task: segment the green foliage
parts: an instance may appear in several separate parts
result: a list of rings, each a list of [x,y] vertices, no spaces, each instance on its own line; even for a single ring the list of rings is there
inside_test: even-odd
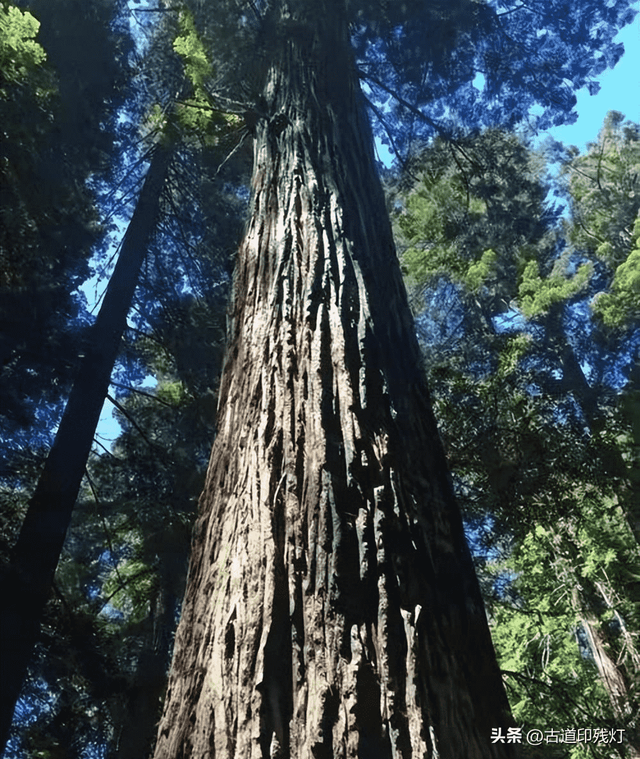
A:
[[[613,708],[593,660],[586,628],[588,624],[602,640],[603,651],[627,674],[630,689],[628,698],[633,702],[637,697],[632,685],[638,661],[637,636],[629,631],[638,629],[640,608],[628,592],[638,577],[639,567],[636,546],[616,504],[590,487],[577,487],[571,507],[571,515],[547,525],[535,524],[507,560],[492,567],[496,577],[507,572],[511,579],[512,599],[498,598],[492,603],[492,633],[501,667],[506,673],[515,720],[526,727],[589,726],[622,727],[623,723]],[[607,745],[573,749],[568,755],[574,759],[585,756],[602,757],[617,756]]]
[[[621,481],[606,472],[612,447],[626,445],[627,431],[621,419],[610,417],[605,440],[586,439],[579,428],[559,419],[561,397],[532,394],[528,387],[540,378],[523,368],[534,360],[538,345],[530,335],[505,336],[499,351],[498,370],[480,380],[475,375],[440,367],[430,372],[435,411],[467,523],[473,526],[477,566],[491,621],[492,633],[516,721],[527,728],[624,727],[631,738],[639,694],[633,684],[639,661],[640,600],[638,593],[640,570],[636,545],[620,507]],[[616,714],[599,675],[585,631],[587,624],[627,684],[624,720]],[[616,757],[614,747],[572,747],[571,759]]]
[[[489,278],[494,275],[497,265],[497,255],[494,250],[490,249],[484,251],[479,261],[470,265],[464,278],[465,285],[470,291],[475,292],[479,291],[480,289]]]
[[[624,262],[633,246],[634,224],[640,211],[640,193],[637,187],[637,178],[640,171],[640,135],[636,124],[624,121],[624,116],[620,112],[613,111],[608,114],[596,142],[589,144],[587,152],[583,156],[574,151],[564,163],[562,171],[571,202],[572,222],[568,230],[568,237],[575,249],[593,254],[614,268]]]
[[[407,178],[399,184],[395,215],[396,239],[401,256],[401,266],[411,290],[425,291],[441,277],[462,286],[466,296],[475,298],[486,313],[501,313],[517,295],[518,274],[530,260],[548,256],[553,242],[547,228],[546,187],[542,179],[540,161],[516,136],[490,129],[481,135],[449,145],[437,140],[409,165]]]
[[[37,214],[32,210],[37,205],[34,201],[33,177],[28,175],[36,166],[52,121],[51,100],[54,90],[50,73],[44,64],[47,55],[41,45],[34,40],[41,24],[31,14],[0,2],[0,119],[3,125],[4,143],[1,149],[0,179],[5,193],[0,204],[1,223],[0,240],[0,286],[21,287],[30,279],[38,254],[37,233]]]
[[[462,339],[426,345],[434,408],[463,511],[474,538],[475,558],[515,719],[526,728],[624,727],[632,739],[639,696],[633,675],[640,667],[638,636],[640,625],[638,549],[626,520],[628,478],[623,462],[634,458],[632,419],[598,397],[601,408],[586,418],[595,429],[585,435],[585,416],[575,410],[576,403],[589,407],[591,389],[581,373],[563,321],[563,304],[587,293],[597,261],[582,262],[571,276],[577,257],[574,247],[558,257],[560,229],[550,229],[535,157],[526,161],[507,137],[502,144],[513,149],[516,159],[509,169],[470,158],[493,155],[486,145],[465,144],[466,158],[457,163],[443,151],[429,149],[417,166],[427,169],[416,183],[416,168],[396,204],[401,207],[396,223],[408,286],[419,284],[434,304],[438,292],[450,293],[443,306],[444,319],[461,323]],[[616,746],[563,746],[570,759],[614,759]],[[594,652],[608,659],[612,671],[625,685],[624,696],[613,698],[594,660]],[[489,317],[504,310],[507,297],[519,331],[497,334]],[[493,204],[534,215],[519,236],[513,234],[514,215],[494,212]],[[620,271],[624,290],[631,291],[635,276],[631,267]],[[465,213],[474,197],[482,201],[473,218]],[[528,181],[527,195],[514,205],[511,201]],[[435,318],[429,310],[416,321]],[[501,144],[494,135],[488,146]],[[535,330],[524,321],[536,319]],[[449,282],[455,283],[456,302]]]
[[[595,297],[592,302],[592,308],[608,327],[620,327],[640,319],[640,215],[634,224],[634,247],[627,259],[616,268],[611,287],[609,292],[604,292]]]
[[[500,352],[498,367],[497,372],[497,377],[503,379],[516,372],[523,358],[531,346],[531,339],[529,335],[523,334],[519,334],[509,338]]]
[[[185,7],[180,11],[178,19],[178,29],[172,45],[173,50],[180,58],[185,76],[189,84],[189,95],[186,90],[168,111],[155,104],[148,115],[148,127],[152,129],[160,129],[167,139],[180,139],[196,136],[204,146],[214,146],[232,131],[242,124],[241,118],[220,108],[208,89],[213,79],[215,72],[207,44],[196,27],[193,14]]]
[[[519,287],[520,308],[527,319],[539,315],[547,311],[553,306],[569,299],[582,291],[588,283],[592,273],[592,266],[588,264],[581,265],[574,276],[570,278],[554,272],[548,278],[542,278],[539,273],[538,261],[532,260],[525,265]]]
[[[179,16],[179,32],[173,43],[173,49],[181,56],[186,74],[196,91],[203,89],[208,80],[213,76],[214,70],[208,57],[205,45],[196,28],[193,16],[187,9],[183,9]]]
[[[242,120],[237,115],[225,113],[212,107],[210,98],[201,93],[176,104],[175,113],[176,120],[182,130],[188,134],[194,134],[199,136],[205,145],[217,145],[220,139],[242,124]]]
[[[2,2],[0,8],[0,86],[6,82],[15,84],[23,82],[32,70],[41,65],[46,59],[46,53],[40,44],[35,41],[40,25],[37,19],[27,11],[22,11],[18,8]],[[0,87],[0,97],[7,97],[8,93],[4,86]]]
[[[607,706],[607,698],[592,661],[581,655],[577,638],[579,624],[571,604],[572,585],[557,578],[549,561],[553,537],[543,528],[538,527],[528,534],[509,562],[500,570],[515,573],[511,589],[518,594],[515,603],[495,603],[491,611],[491,630],[501,669],[505,672],[509,697],[515,721],[524,727],[525,734],[531,728],[548,729],[596,725],[603,726],[612,722],[612,715]],[[584,756],[579,747],[567,755],[574,759]]]
[[[400,191],[396,220],[397,238],[403,271],[411,290],[423,291],[443,276],[463,286],[467,293],[480,298],[483,308],[497,314],[509,303],[517,306],[526,318],[539,317],[586,292],[592,281],[595,260],[604,261],[612,270],[609,290],[597,295],[593,302],[594,310],[607,326],[626,327],[638,319],[638,234],[635,225],[640,209],[640,196],[635,185],[640,166],[640,145],[637,126],[624,121],[620,113],[609,114],[598,140],[583,157],[573,151],[563,167],[563,180],[571,201],[572,223],[563,229],[571,244],[563,256],[554,261],[554,242],[562,229],[545,229],[545,220],[553,218],[544,205],[545,186],[541,179],[540,160],[513,137],[492,131],[473,141],[447,147],[437,141],[409,167],[414,180]],[[582,262],[571,275],[571,258],[577,254],[594,262]],[[497,155],[498,147],[509,157],[509,163]],[[541,276],[541,269],[550,270],[550,274]]]
[[[61,157],[67,155],[64,145],[65,132],[60,98],[51,68],[40,47],[29,35],[34,35],[39,23],[29,14],[1,6],[0,17],[3,25],[0,44],[3,61],[0,65],[0,122],[3,134],[0,140],[0,401],[0,428],[6,437],[0,447],[3,472],[8,457],[14,455],[14,463],[36,453],[57,421],[58,409],[53,405],[68,388],[78,353],[79,328],[69,329],[69,323],[81,310],[81,300],[72,292],[88,272],[89,247],[96,239],[95,209],[84,185],[85,175],[80,167],[68,165]],[[39,419],[41,437],[37,442],[8,442],[12,433],[22,434]],[[13,35],[8,45],[5,36],[10,30]]]
[[[571,204],[571,222],[567,229],[567,235],[574,249],[604,263],[609,271],[609,286],[594,297],[592,303],[594,312],[607,327],[618,328],[630,327],[637,323],[640,316],[638,305],[640,294],[640,224],[640,193],[637,186],[637,178],[640,171],[640,132],[637,124],[625,121],[621,113],[613,111],[608,114],[596,143],[590,143],[584,156],[572,151],[563,167],[563,176]]]
[[[164,382],[157,388],[157,397],[164,402],[174,406],[179,406],[181,402],[185,401],[188,397],[185,389],[182,383],[178,380],[171,382]]]
[[[398,226],[402,233],[405,249],[402,256],[403,273],[418,286],[423,286],[442,273],[457,279],[464,279],[466,267],[456,239],[463,224],[472,224],[479,219],[485,209],[484,204],[477,198],[470,199],[468,208],[465,202],[465,192],[463,184],[457,176],[451,176],[442,167],[426,167],[417,189],[408,196],[403,212],[398,218]]]
[[[130,623],[136,624],[148,617],[150,610],[150,599],[156,587],[156,576],[152,567],[139,560],[131,559],[119,563],[103,584],[102,592],[109,600],[109,605],[114,609],[124,614]]]

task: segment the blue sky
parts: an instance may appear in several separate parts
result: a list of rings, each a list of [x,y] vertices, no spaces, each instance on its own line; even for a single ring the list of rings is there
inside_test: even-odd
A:
[[[554,128],[547,133],[565,144],[577,146],[583,152],[587,142],[595,141],[607,113],[612,110],[620,111],[629,119],[636,122],[640,121],[640,12],[631,24],[625,27],[616,37],[616,42],[622,42],[625,47],[625,53],[615,68],[606,70],[598,80],[601,85],[600,93],[591,97],[585,88],[577,93],[577,105],[578,119],[575,124]],[[640,10],[640,2],[633,5]]]

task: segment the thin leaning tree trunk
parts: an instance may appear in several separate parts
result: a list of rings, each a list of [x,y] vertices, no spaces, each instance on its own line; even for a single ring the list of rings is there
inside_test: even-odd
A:
[[[382,190],[375,172],[372,145],[339,1],[299,2],[278,20],[278,44],[263,93],[268,116],[257,124],[250,222],[239,252],[231,311],[228,353],[221,383],[218,428],[194,536],[188,583],[154,759],[216,759],[378,757],[437,757],[451,759],[512,756],[513,745],[490,743],[491,728],[511,724],[483,607],[425,386],[414,328],[394,248]]]
[[[79,490],[116,359],[150,236],[155,228],[161,194],[172,153],[168,146],[157,146],[133,215],[122,243],[120,254],[90,336],[86,352],[71,392],[54,441],[28,508],[3,584],[0,607],[0,668],[2,684],[0,700],[0,751],[6,744],[14,710],[37,638],[43,610],[50,595],[53,579]]]

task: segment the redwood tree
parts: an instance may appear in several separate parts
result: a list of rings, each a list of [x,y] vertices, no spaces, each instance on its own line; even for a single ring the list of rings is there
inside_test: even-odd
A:
[[[508,723],[508,709],[489,636],[485,615],[429,402],[416,339],[373,156],[372,141],[349,44],[345,14],[338,0],[282,4],[263,94],[265,111],[256,125],[252,203],[248,228],[239,252],[230,321],[228,354],[221,386],[218,428],[194,540],[192,562],[155,757],[344,756],[508,756],[511,746],[490,743],[490,728]]]
[[[265,63],[257,105],[246,118],[254,137],[254,168],[248,227],[238,255],[230,314],[227,356],[220,389],[218,428],[193,541],[190,573],[155,754],[156,759],[244,757],[460,757],[512,756],[513,743],[492,743],[490,729],[511,723],[471,561],[429,402],[419,352],[375,164],[372,141],[349,32],[371,72],[377,56],[406,50],[387,15],[425,11],[444,14],[438,3],[386,4],[381,8],[345,0],[282,0],[250,5],[240,21],[245,30],[253,13],[260,20],[255,82]],[[561,110],[572,108],[561,98],[563,84],[549,78],[548,87],[527,73],[543,68],[544,61],[507,36],[487,97],[504,72],[507,39],[527,63],[513,64],[514,89],[530,88],[513,110],[547,96]],[[404,63],[416,86],[405,88],[389,66],[401,109],[387,112],[390,122],[400,113],[420,114],[417,104],[443,96],[442,76]],[[367,31],[365,14],[379,13],[388,31],[380,48]],[[490,6],[478,3],[452,3],[459,20],[465,11],[486,23]],[[506,21],[493,17],[498,38],[511,18],[531,33],[524,14],[506,14]],[[457,84],[470,83],[458,58],[453,61]],[[422,43],[408,23],[404,42]],[[582,83],[589,70],[583,55],[577,77]],[[435,61],[444,42],[431,40]],[[540,4],[540,24],[552,24]],[[458,45],[473,58],[476,47]]]

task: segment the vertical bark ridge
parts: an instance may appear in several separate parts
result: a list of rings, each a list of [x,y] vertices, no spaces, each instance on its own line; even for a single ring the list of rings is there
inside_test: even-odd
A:
[[[511,756],[511,746],[490,745],[490,728],[508,723],[507,707],[462,526],[452,495],[420,365],[419,354],[379,182],[375,174],[370,134],[337,0],[284,7],[278,26],[282,38],[264,90],[269,116],[257,126],[251,216],[238,258],[229,326],[229,348],[220,391],[219,422],[195,533],[188,585],[155,759],[297,757],[446,758]]]

